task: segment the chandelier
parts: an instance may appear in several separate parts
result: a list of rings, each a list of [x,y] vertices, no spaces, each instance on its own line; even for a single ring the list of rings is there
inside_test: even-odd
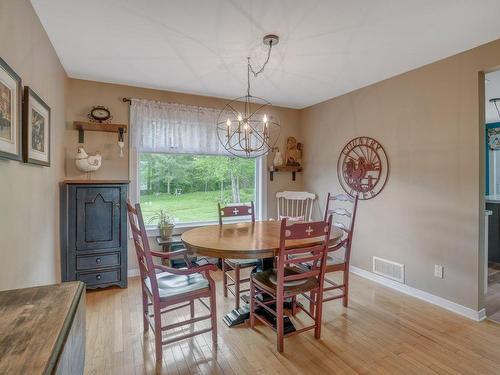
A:
[[[263,72],[265,67],[269,61],[273,45],[278,44],[279,40],[278,36],[274,35],[266,35],[263,39],[263,43],[268,46],[267,58],[261,68],[256,71],[250,62],[250,57],[247,58],[247,92],[245,96],[239,97],[226,104],[220,113],[217,119],[217,133],[219,140],[225,149],[233,155],[246,158],[253,158],[268,154],[274,147],[278,139],[280,126],[278,121],[270,115],[269,110],[271,106],[270,102],[262,98],[251,95],[250,90],[250,74],[256,77]]]

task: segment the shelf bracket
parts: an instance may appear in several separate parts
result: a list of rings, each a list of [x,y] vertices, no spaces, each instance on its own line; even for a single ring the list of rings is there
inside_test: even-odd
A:
[[[84,142],[84,131],[83,129],[79,129],[78,132],[78,143],[79,143],[83,144]]]

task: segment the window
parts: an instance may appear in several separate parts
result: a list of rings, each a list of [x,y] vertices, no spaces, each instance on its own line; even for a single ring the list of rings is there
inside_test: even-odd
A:
[[[217,207],[218,202],[225,204],[236,202],[242,202],[257,201],[258,191],[258,160],[224,156],[212,156],[177,154],[139,153],[138,175],[140,194],[140,201],[145,223],[154,224],[151,218],[158,209],[165,209],[168,215],[173,218],[176,223],[186,224],[190,223],[211,222],[218,220]]]

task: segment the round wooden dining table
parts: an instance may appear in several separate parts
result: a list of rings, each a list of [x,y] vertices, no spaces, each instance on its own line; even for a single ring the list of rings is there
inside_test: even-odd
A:
[[[243,259],[263,259],[261,269],[267,269],[273,266],[273,257],[278,255],[279,247],[281,221],[261,221],[259,222],[242,222],[229,224],[213,225],[195,228],[182,233],[181,239],[187,249],[195,255],[216,258]],[[230,327],[241,323],[248,318],[248,307],[244,306],[237,310],[234,310],[225,316],[224,320]],[[314,237],[301,240],[287,240],[287,247],[305,247],[321,243],[321,237]],[[336,243],[342,236],[342,232],[339,228],[331,227],[330,243]]]

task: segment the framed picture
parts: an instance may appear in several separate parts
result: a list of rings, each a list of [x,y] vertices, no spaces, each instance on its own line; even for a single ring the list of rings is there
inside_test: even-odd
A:
[[[30,87],[25,86],[24,90],[23,111],[23,158],[25,162],[46,166],[50,166],[50,129],[51,123],[50,112],[50,108]]]
[[[21,79],[9,66],[4,60],[0,58],[0,158],[5,158],[15,160],[22,160],[21,119],[22,87]]]

